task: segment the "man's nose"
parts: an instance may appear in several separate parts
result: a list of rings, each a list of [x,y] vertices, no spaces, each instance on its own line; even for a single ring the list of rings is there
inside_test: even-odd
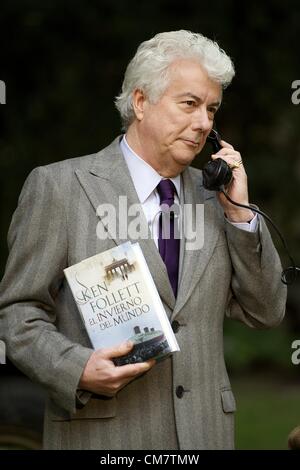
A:
[[[197,131],[201,130],[203,132],[211,130],[212,126],[212,121],[209,117],[208,113],[206,109],[200,109],[194,114],[192,122],[192,130]]]

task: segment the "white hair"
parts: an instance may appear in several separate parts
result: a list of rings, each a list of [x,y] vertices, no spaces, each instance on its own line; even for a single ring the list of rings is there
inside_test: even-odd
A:
[[[135,55],[128,65],[125,74],[120,95],[116,97],[115,104],[120,113],[123,125],[125,131],[135,119],[135,115],[132,100],[132,95],[134,90],[138,89],[142,91],[152,103],[156,103],[167,89],[169,82],[168,68],[176,59],[192,59],[198,61],[206,71],[209,77],[221,85],[223,89],[229,85],[235,73],[233,64],[229,56],[221,49],[217,43],[200,34],[184,30],[165,32],[155,35],[152,39],[142,42],[139,46]]]

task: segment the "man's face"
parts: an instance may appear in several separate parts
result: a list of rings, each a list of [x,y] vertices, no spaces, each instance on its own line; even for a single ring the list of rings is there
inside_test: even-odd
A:
[[[221,86],[209,78],[203,68],[197,62],[190,60],[177,60],[170,67],[170,80],[169,85],[164,94],[156,104],[152,104],[142,95],[138,102],[137,125],[140,148],[137,149],[142,157],[163,176],[170,177],[177,175],[188,165],[193,161],[195,157],[202,149],[213,124],[214,116],[221,102],[222,93]]]

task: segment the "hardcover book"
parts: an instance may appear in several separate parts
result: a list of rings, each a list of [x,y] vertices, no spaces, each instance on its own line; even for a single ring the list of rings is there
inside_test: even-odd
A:
[[[150,358],[161,359],[176,351],[180,350],[168,318],[140,247],[138,243],[127,242],[111,249],[93,256],[65,269],[64,272],[93,347],[95,349],[111,347],[127,340],[134,342],[134,347],[127,355],[113,359],[115,364],[119,366],[125,364],[145,361]]]

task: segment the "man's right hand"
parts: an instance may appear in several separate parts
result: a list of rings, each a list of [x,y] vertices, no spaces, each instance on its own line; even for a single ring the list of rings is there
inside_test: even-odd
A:
[[[116,347],[99,349],[92,353],[86,365],[81,377],[78,387],[80,389],[89,391],[101,395],[112,397],[120,390],[131,381],[138,376],[146,372],[154,366],[156,360],[152,359],[145,362],[125,365],[117,367],[111,359],[128,354],[133,347],[133,342],[125,342]]]

